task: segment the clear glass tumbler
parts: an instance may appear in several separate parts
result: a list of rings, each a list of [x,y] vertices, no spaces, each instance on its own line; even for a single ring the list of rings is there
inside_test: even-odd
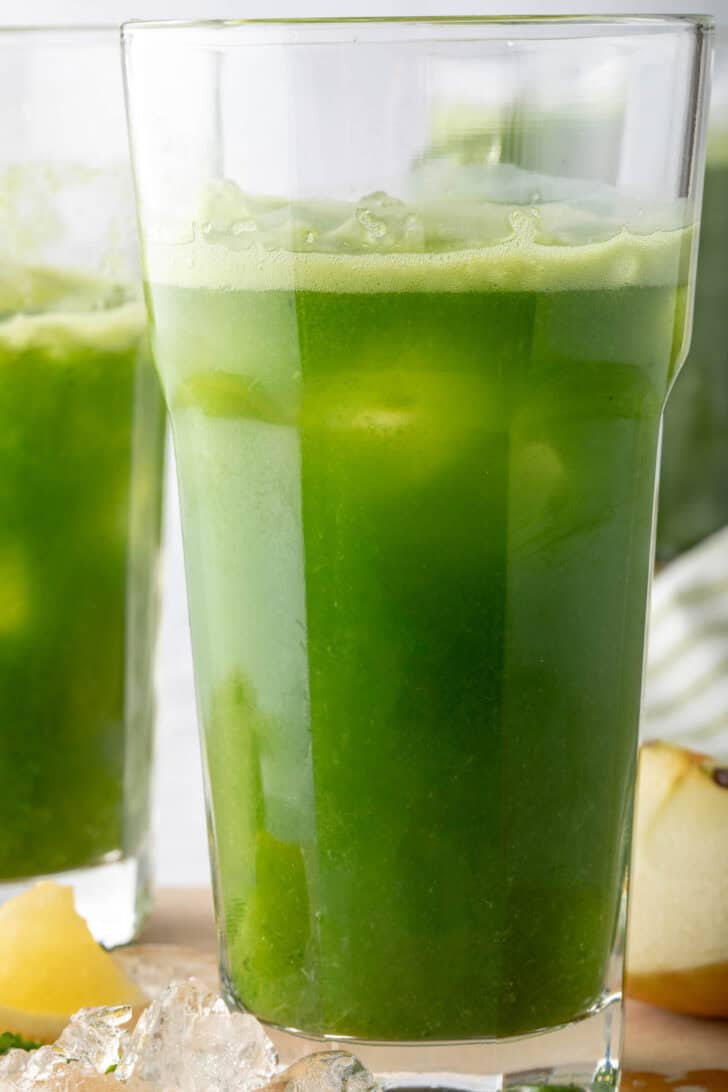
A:
[[[153,655],[157,617],[156,576],[159,550],[165,407],[148,350],[122,84],[118,29],[0,30],[0,731],[0,902],[47,875],[74,886],[77,904],[98,940],[110,946],[131,940],[147,908],[149,789],[154,712]]]
[[[657,561],[665,564],[728,525],[728,45],[728,28],[720,28],[716,35],[700,245],[695,294],[695,320],[687,366],[678,379],[665,415],[657,533]]]
[[[180,485],[197,693],[204,744],[222,978],[227,997],[271,1025],[285,1056],[345,1042],[394,1088],[483,1089],[519,1085],[613,1085],[619,1074],[622,926],[662,409],[688,342],[702,157],[707,27],[701,19],[469,19],[128,25],[124,33],[130,121],[154,351],[171,413]]]

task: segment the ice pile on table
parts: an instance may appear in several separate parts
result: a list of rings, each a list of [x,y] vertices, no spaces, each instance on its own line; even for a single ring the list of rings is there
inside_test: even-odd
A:
[[[346,1053],[330,1051],[303,1058],[288,1069],[280,1065],[273,1044],[254,1016],[230,1011],[225,1002],[194,978],[171,983],[142,1015],[133,1030],[129,1025],[133,1014],[130,1006],[84,1009],[77,1013],[56,1043],[33,1051],[13,1050],[0,1060],[0,1092],[27,1092],[40,1088],[47,1092],[122,1092],[283,1092],[380,1092],[379,1084],[357,1059]]]

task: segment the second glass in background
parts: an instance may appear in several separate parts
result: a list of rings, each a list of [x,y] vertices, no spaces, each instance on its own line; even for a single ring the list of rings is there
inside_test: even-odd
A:
[[[74,887],[77,905],[98,939],[109,945],[128,942],[135,934],[149,902],[149,800],[154,707],[153,677],[164,442],[164,409],[148,351],[116,29],[79,28],[0,32],[0,724],[0,900],[48,874]]]

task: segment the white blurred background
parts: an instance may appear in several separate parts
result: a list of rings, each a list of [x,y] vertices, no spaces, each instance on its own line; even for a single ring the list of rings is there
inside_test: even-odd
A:
[[[192,674],[177,495],[173,475],[170,468],[167,498],[166,538],[162,577],[163,605],[158,664],[159,709],[154,810],[154,835],[157,882],[159,886],[193,886],[209,884],[209,875],[200,762]],[[728,24],[728,0],[632,0],[590,0],[528,0],[491,3],[475,0],[245,0],[0,0],[0,24],[29,26],[46,24],[113,23],[132,18],[265,18],[297,16],[422,15],[615,12],[709,12]]]
[[[159,19],[230,18],[260,18],[334,16],[342,18],[349,16],[503,14],[555,13],[561,14],[622,12],[627,13],[709,13],[728,22],[728,0],[631,0],[503,0],[489,3],[484,0],[0,0],[0,16],[3,24],[33,25],[37,24],[121,21],[133,18]]]

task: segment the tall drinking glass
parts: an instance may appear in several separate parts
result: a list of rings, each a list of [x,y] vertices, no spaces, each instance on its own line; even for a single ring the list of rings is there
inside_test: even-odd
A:
[[[700,247],[695,296],[695,318],[688,365],[678,379],[665,416],[657,534],[657,561],[666,563],[728,525],[728,27],[716,34],[715,62],[709,121]]]
[[[147,347],[117,29],[0,31],[0,574],[0,901],[48,874],[74,887],[77,903],[98,939],[109,945],[130,941],[147,907],[149,782],[154,704],[152,679],[164,435],[163,399]]]
[[[700,180],[707,27],[699,19],[477,19],[130,25],[125,30],[128,100],[154,350],[172,417],[180,485],[199,713],[203,732],[222,977],[227,997],[272,1025],[286,1054],[345,1041],[393,1087],[488,1088],[549,1082],[587,1086],[616,1083],[619,1066],[621,935],[652,542],[655,479],[662,409],[687,345]]]

